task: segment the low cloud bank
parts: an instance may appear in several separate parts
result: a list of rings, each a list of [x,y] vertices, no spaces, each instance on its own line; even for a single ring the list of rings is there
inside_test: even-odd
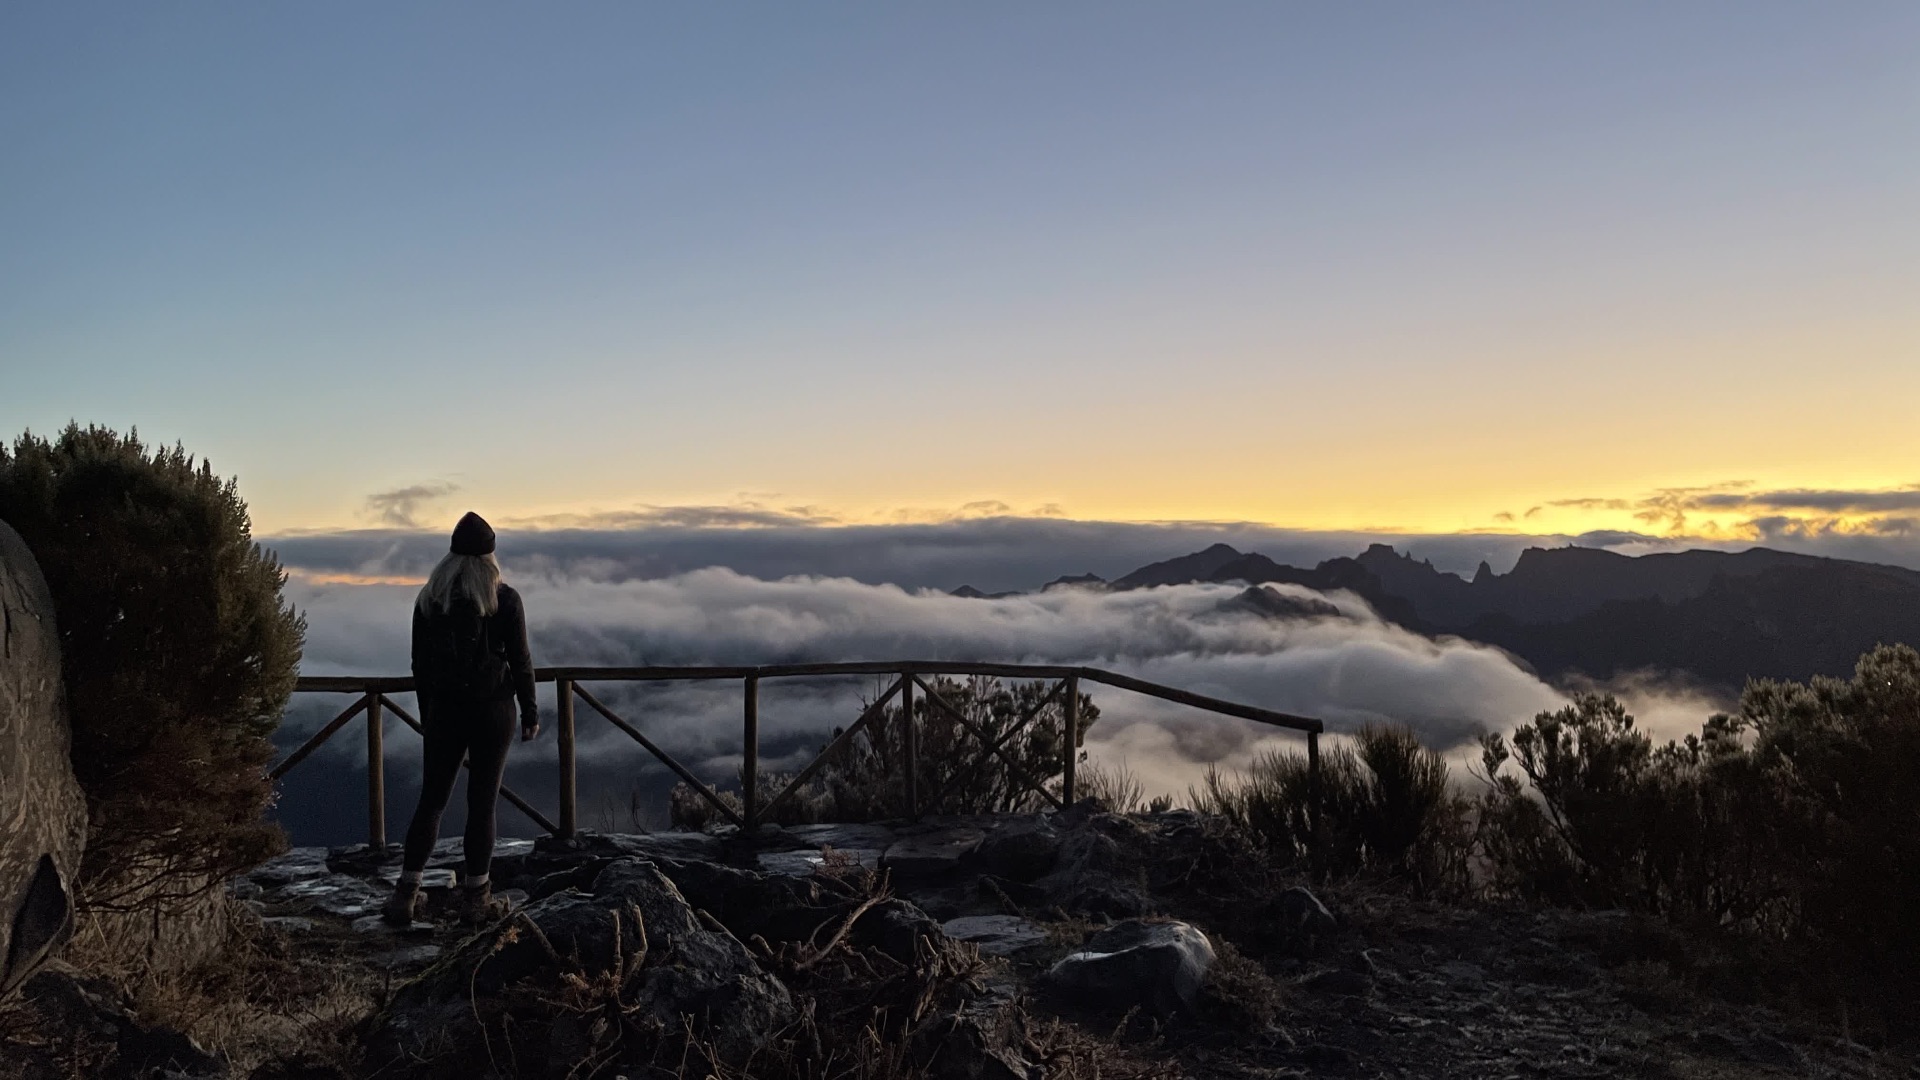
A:
[[[718,565],[764,580],[813,576],[945,591],[967,584],[988,592],[1034,589],[1058,576],[1091,572],[1109,580],[1144,565],[1221,543],[1301,567],[1360,552],[1373,542],[1388,543],[1441,569],[1470,576],[1482,561],[1505,573],[1527,547],[1588,546],[1634,555],[1699,547],[1741,551],[1757,543],[1804,553],[1882,562],[1920,569],[1920,529],[1838,524],[1775,516],[1753,520],[1740,535],[1677,536],[1609,529],[1579,534],[1500,532],[1401,534],[1286,529],[1246,523],[1139,523],[1080,521],[1040,516],[996,516],[915,524],[843,525],[800,520],[789,514],[760,519],[705,511],[679,516],[655,513],[622,523],[595,522],[589,527],[500,528],[500,557],[511,575],[615,582],[667,578]],[[397,527],[268,537],[263,540],[299,573],[310,578],[360,581],[422,579],[446,548],[445,531]],[[409,513],[416,490],[384,493],[396,522]]]
[[[1445,570],[1471,574],[1482,560],[1504,572],[1528,546],[1561,546],[1574,543],[1639,551],[1679,549],[1682,543],[1627,532],[1582,536],[1493,533],[1410,535],[1295,530],[1248,524],[1096,522],[1037,517],[996,517],[925,524],[865,525],[775,524],[754,527],[650,522],[621,527],[517,529],[501,526],[499,554],[510,574],[615,581],[669,577],[717,565],[769,581],[801,574],[946,591],[967,584],[988,592],[1035,589],[1059,576],[1091,572],[1109,580],[1156,561],[1224,543],[1295,565],[1311,566],[1327,558],[1356,555],[1373,542],[1390,543]],[[269,537],[264,540],[289,565],[310,576],[357,578],[423,578],[446,549],[445,532],[390,528]]]
[[[1371,721],[1408,722],[1437,748],[1459,750],[1480,730],[1505,729],[1567,699],[1498,650],[1454,639],[1429,639],[1384,622],[1351,594],[1329,596],[1340,615],[1275,621],[1232,604],[1238,586],[1196,585],[1109,594],[1074,589],[985,601],[817,575],[769,580],[711,567],[660,579],[611,581],[552,575],[520,575],[537,663],[594,665],[767,663],[881,659],[989,660],[1086,664],[1236,701],[1322,718],[1338,733]],[[1238,769],[1262,749],[1293,742],[1291,734],[1115,690],[1092,688],[1102,713],[1088,746],[1095,760],[1124,761],[1152,793],[1183,793],[1209,765]],[[409,610],[416,588],[399,584],[331,584],[295,579],[288,592],[309,621],[306,675],[403,673],[408,667]],[[731,779],[740,759],[741,687],[727,684],[598,684],[595,694],[690,766],[713,779]],[[873,679],[772,680],[762,688],[763,757],[769,767],[797,767],[880,686]],[[627,788],[660,789],[666,774],[629,739],[582,706],[580,715],[582,766],[604,790],[588,792],[588,800],[624,799]],[[1716,703],[1649,682],[1621,687],[1651,730],[1667,736],[1695,728]],[[545,792],[553,769],[551,738],[518,750],[509,782]],[[297,700],[281,737],[288,746],[320,726],[341,699]],[[389,737],[390,769],[402,780],[418,767],[412,736]],[[340,739],[330,748],[341,766],[351,765],[360,741]]]

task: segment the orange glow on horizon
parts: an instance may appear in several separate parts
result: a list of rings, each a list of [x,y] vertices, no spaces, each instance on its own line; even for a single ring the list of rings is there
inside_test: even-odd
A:
[[[425,584],[426,578],[400,575],[369,575],[335,572],[312,572],[299,569],[287,569],[288,577],[312,585],[352,585],[359,586],[380,585],[421,586]]]

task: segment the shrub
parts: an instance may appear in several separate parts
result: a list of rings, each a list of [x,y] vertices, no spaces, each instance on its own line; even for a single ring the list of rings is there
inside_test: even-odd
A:
[[[72,732],[74,768],[88,799],[89,833],[81,877],[81,901],[105,909],[138,893],[152,903],[169,895],[150,891],[156,882],[198,890],[272,854],[285,842],[278,829],[261,820],[272,791],[262,768],[272,752],[268,739],[293,687],[305,624],[280,598],[284,576],[275,559],[252,542],[246,509],[233,480],[223,480],[180,448],[149,450],[133,435],[71,425],[52,442],[26,434],[0,453],[0,513],[34,550],[55,599]]]
[[[1200,785],[1189,792],[1189,800],[1198,812],[1225,818],[1261,839],[1270,855],[1282,865],[1304,863],[1314,850],[1313,803],[1306,756],[1292,751],[1270,751],[1257,756],[1244,774],[1229,775],[1210,765]],[[1352,771],[1356,761],[1350,753],[1337,751],[1321,755],[1321,801],[1325,821],[1339,817],[1332,805],[1351,800],[1358,785]]]
[[[1122,760],[1109,765],[1089,761],[1076,767],[1076,799],[1096,798],[1112,812],[1130,814],[1139,811],[1146,803],[1143,785]]]
[[[1723,773],[1744,782],[1741,820],[1752,822],[1746,845],[1765,857],[1763,882],[1778,890],[1781,913],[1771,925],[1809,940],[1818,950],[1868,974],[1874,986],[1903,991],[1909,1006],[1918,995],[1912,974],[1920,959],[1920,821],[1914,777],[1920,776],[1920,654],[1908,646],[1883,646],[1861,657],[1852,680],[1816,678],[1809,684],[1763,681],[1748,686],[1736,716],[1716,718],[1724,741],[1749,736],[1746,749],[1721,753],[1733,765]]]
[[[1557,712],[1543,712],[1515,731],[1511,747],[1498,735],[1483,738],[1483,763],[1491,785],[1482,800],[1482,841],[1495,889],[1555,903],[1629,907],[1695,923],[1726,924],[1777,921],[1781,914],[1780,867],[1772,836],[1779,823],[1774,784],[1741,741],[1739,726],[1725,716],[1710,718],[1698,736],[1656,747],[1614,698],[1589,694]],[[1527,783],[1500,771],[1509,759],[1517,764]]]
[[[1482,738],[1483,763],[1490,778],[1511,758],[1540,797],[1536,804],[1517,782],[1495,783],[1488,793],[1484,815],[1497,825],[1492,843],[1499,848],[1506,878],[1545,898],[1556,902],[1616,904],[1633,895],[1650,901],[1660,889],[1655,874],[1662,787],[1656,778],[1652,740],[1634,726],[1634,718],[1612,696],[1584,695],[1562,710],[1540,713],[1513,733],[1511,745],[1499,734]]]
[[[1061,741],[1061,702],[1042,703],[1052,687],[1042,682],[1006,683],[986,676],[957,680],[943,677],[930,681],[934,691],[968,721],[963,725],[946,709],[916,693],[917,785],[922,813],[976,814],[1030,812],[1047,804],[1022,777],[1041,783],[1058,798],[1064,747]],[[904,797],[902,710],[896,699],[847,744],[839,749],[805,787],[774,809],[768,820],[781,824],[876,821],[900,816]],[[702,828],[718,816],[711,804],[683,783],[670,795],[670,816],[676,828]],[[989,753],[967,724],[995,743],[1037,707],[1035,718],[1000,747],[1005,758]],[[1086,694],[1080,696],[1076,747],[1100,713]],[[761,772],[762,805],[784,790],[792,775]],[[738,811],[739,799],[730,791],[720,796]]]
[[[1738,930],[1790,946],[1834,987],[1869,986],[1887,1011],[1910,1010],[1920,998],[1910,974],[1920,960],[1920,801],[1914,797],[1913,777],[1920,774],[1920,653],[1906,646],[1882,646],[1860,658],[1853,679],[1814,678],[1809,684],[1757,680],[1746,687],[1737,714],[1711,716],[1698,734],[1656,748],[1611,698],[1586,697],[1518,728],[1509,744],[1495,735],[1482,742],[1490,787],[1481,802],[1483,847],[1496,889],[1556,902],[1623,906],[1659,914],[1680,924]],[[1511,759],[1526,781],[1499,770]]]
[[[1357,732],[1352,746],[1335,746],[1321,754],[1318,836],[1314,825],[1312,784],[1306,756],[1296,751],[1270,751],[1258,757],[1244,775],[1232,779],[1212,768],[1190,798],[1200,812],[1223,816],[1262,838],[1270,854],[1281,864],[1311,864],[1332,875],[1371,873],[1404,879],[1423,892],[1465,888],[1467,852],[1471,844],[1468,801],[1453,791],[1449,769],[1439,754],[1422,746],[1405,725],[1367,725]]]

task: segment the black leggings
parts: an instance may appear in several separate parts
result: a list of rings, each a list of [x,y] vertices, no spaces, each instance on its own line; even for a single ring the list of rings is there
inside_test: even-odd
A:
[[[467,809],[464,837],[465,879],[473,879],[488,873],[496,837],[496,801],[515,727],[515,703],[510,697],[494,701],[468,702],[421,702],[424,733],[424,763],[420,797],[406,835],[402,869],[416,872],[424,868],[437,841],[441,816],[451,796],[464,757],[468,764]]]

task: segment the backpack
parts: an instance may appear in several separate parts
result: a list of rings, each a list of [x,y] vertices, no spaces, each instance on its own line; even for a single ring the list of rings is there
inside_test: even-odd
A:
[[[506,695],[510,686],[510,672],[503,646],[496,645],[491,631],[491,619],[472,609],[457,607],[453,612],[435,612],[429,619],[429,651],[435,687],[440,693],[463,700],[491,700]]]

